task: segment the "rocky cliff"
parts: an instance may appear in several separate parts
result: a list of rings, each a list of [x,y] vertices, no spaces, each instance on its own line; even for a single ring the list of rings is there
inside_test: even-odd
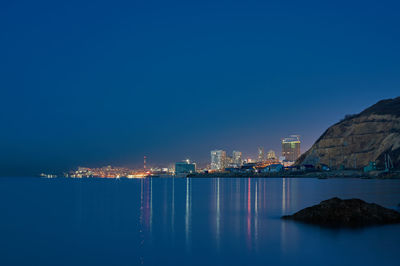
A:
[[[325,164],[334,168],[344,167],[347,168],[360,168],[366,166],[371,161],[375,161],[378,167],[384,167],[385,154],[388,154],[393,162],[395,168],[400,168],[400,97],[393,99],[383,100],[368,108],[359,114],[346,116],[343,120],[327,129],[311,148],[298,159],[296,164]]]

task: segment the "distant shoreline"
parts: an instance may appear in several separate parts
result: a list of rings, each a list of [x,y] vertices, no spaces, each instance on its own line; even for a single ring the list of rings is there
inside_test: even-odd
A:
[[[317,172],[295,173],[284,173],[280,172],[276,173],[196,173],[187,175],[187,177],[196,178],[259,178],[317,178],[321,179],[334,178],[349,178],[372,179],[400,179],[400,172],[382,173],[373,173],[369,174],[357,171],[345,171]]]

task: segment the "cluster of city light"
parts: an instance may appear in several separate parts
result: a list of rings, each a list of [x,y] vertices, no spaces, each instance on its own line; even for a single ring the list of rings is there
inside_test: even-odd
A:
[[[147,176],[152,173],[149,171],[143,171],[133,170],[128,168],[120,167],[105,166],[105,167],[98,168],[78,167],[78,170],[70,171],[66,176],[74,178],[87,178],[91,177],[108,178],[119,178],[123,177],[132,178],[142,178]]]
[[[269,150],[267,154],[264,153],[264,148],[259,146],[258,151],[257,158],[254,160],[250,158],[246,159],[242,159],[242,153],[239,151],[233,151],[231,156],[227,155],[227,152],[223,150],[215,150],[211,151],[211,162],[209,172],[239,172],[267,172],[280,171],[285,167],[291,167],[300,155],[300,139],[298,135],[291,135],[290,137],[282,139],[282,156],[278,158],[273,150]]]
[[[143,178],[147,177],[151,175],[151,172],[149,171],[145,172],[138,172],[134,174],[129,174],[125,177],[130,178]]]
[[[77,178],[89,178],[93,177],[100,178],[128,178],[132,179],[137,178],[145,178],[150,176],[159,175],[171,175],[174,173],[174,169],[168,168],[153,168],[145,169],[147,168],[139,169],[132,169],[124,167],[115,167],[108,165],[110,166],[99,167],[101,168],[78,167],[78,169],[72,170],[65,174],[66,177]],[[42,174],[41,177],[48,177],[49,175]]]

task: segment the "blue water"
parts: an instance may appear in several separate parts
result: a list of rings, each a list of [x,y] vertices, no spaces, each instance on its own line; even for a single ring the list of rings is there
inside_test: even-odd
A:
[[[381,265],[399,265],[400,225],[379,226],[360,229],[328,229],[279,219],[281,215],[288,214],[334,196],[346,198],[355,197],[396,209],[400,201],[400,180],[318,179],[259,178],[255,179],[186,179],[154,178],[130,180],[85,179],[0,178],[0,265],[184,265]]]

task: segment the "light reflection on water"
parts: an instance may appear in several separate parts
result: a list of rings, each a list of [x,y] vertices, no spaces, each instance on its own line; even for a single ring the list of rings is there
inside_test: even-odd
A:
[[[185,232],[186,246],[187,250],[190,250],[190,233],[191,227],[190,229],[191,223],[191,203],[192,205],[191,199],[192,201],[191,194],[191,179],[186,179],[186,195],[185,222]]]
[[[400,200],[400,180],[383,180],[335,179],[329,180],[278,178],[245,178],[241,179],[227,178],[199,179],[189,178],[169,179],[151,178],[130,180],[74,179],[1,178],[0,183],[0,204],[2,216],[0,220],[0,265],[133,265],[175,265],[179,264],[204,265],[266,265],[291,265],[295,264],[321,265],[330,260],[330,265],[361,264],[366,265],[396,265],[398,236],[400,232],[400,226],[395,225],[353,230],[332,230],[280,220],[280,217],[334,196],[346,198],[357,197],[395,209]],[[365,253],[367,249],[375,252]]]

